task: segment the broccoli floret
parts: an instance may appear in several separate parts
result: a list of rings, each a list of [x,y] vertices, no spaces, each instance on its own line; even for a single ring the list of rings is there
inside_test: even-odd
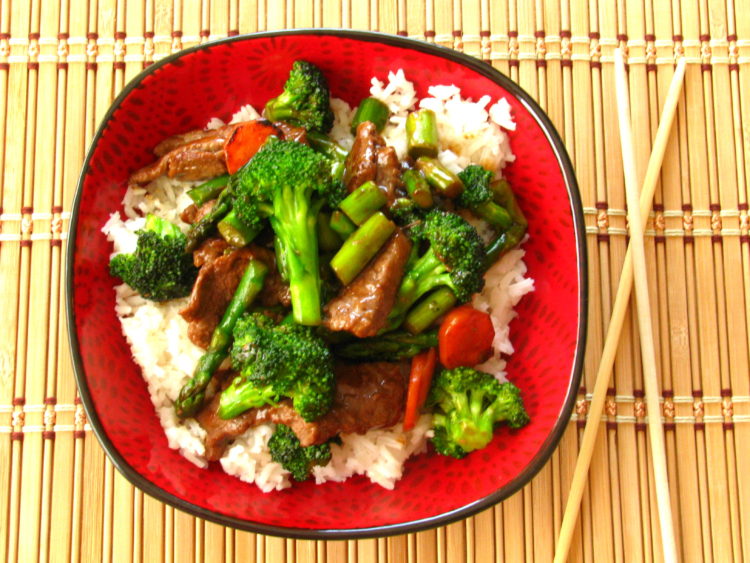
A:
[[[434,410],[433,422],[434,434],[432,441],[438,453],[457,458],[462,458],[470,452],[484,447],[492,440],[494,427],[503,421],[516,430],[529,422],[529,418],[523,404],[519,389],[510,382],[501,383],[491,375],[468,367],[460,367],[450,370],[444,370],[436,378],[432,385],[428,401]]]
[[[194,265],[192,255],[185,252],[186,237],[176,225],[154,215],[147,215],[144,229],[137,231],[137,247],[133,253],[115,255],[110,262],[110,274],[120,278],[145,298],[155,301],[163,301],[186,296],[190,293],[197,274],[197,269]]]
[[[294,125],[326,133],[332,128],[334,117],[330,105],[330,95],[327,80],[319,68],[308,62],[300,60],[294,62],[282,93],[277,97],[268,101],[265,107],[265,116],[272,121],[286,121]]]
[[[219,415],[223,418],[232,418],[251,408],[274,404],[283,397],[291,398],[295,410],[307,421],[315,420],[327,412],[332,402],[335,382],[334,378],[332,356],[324,341],[310,328],[291,322],[277,323],[260,312],[244,316],[236,325],[233,332],[234,342],[230,354],[233,368],[241,373],[221,395]]]
[[[248,216],[268,217],[277,238],[277,247],[280,252],[279,262],[285,264],[285,272],[288,276],[295,322],[306,325],[315,325],[321,322],[319,259],[317,231],[317,215],[324,204],[333,204],[340,200],[343,184],[331,179],[329,163],[326,158],[304,144],[271,137],[244,167],[237,172],[235,190],[241,217]]]
[[[331,459],[330,443],[302,447],[298,438],[290,428],[283,424],[278,424],[273,434],[269,440],[268,445],[272,459],[281,464],[283,468],[291,473],[292,478],[296,481],[306,481],[309,477],[314,465],[326,465]]]
[[[458,175],[465,187],[464,191],[457,197],[457,203],[462,207],[470,208],[489,201],[492,199],[492,193],[489,187],[492,176],[491,172],[478,165],[469,165],[461,172]]]
[[[406,233],[413,242],[420,242],[423,238],[423,224],[427,213],[425,209],[421,208],[415,201],[409,198],[402,197],[396,199],[389,209],[389,213],[391,217]]]
[[[470,165],[458,174],[465,187],[464,191],[457,197],[457,202],[460,207],[468,208],[495,228],[502,232],[512,226],[513,220],[508,211],[493,200],[494,194],[490,187],[493,174],[479,165]]]
[[[389,316],[389,328],[395,328],[400,325],[406,313],[418,300],[429,292],[442,286],[446,286],[452,290],[459,302],[467,302],[474,293],[481,291],[484,285],[483,273],[485,256],[483,243],[475,228],[459,215],[435,209],[428,213],[421,228],[421,237],[429,243],[429,248],[418,258],[410,264],[398,290],[395,304]]]

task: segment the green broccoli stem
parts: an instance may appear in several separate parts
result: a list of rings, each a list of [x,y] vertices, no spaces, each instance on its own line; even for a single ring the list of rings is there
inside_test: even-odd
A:
[[[324,212],[320,212],[318,216],[317,225],[317,232],[320,249],[325,252],[332,252],[338,250],[341,246],[343,241],[336,232],[336,231],[331,228],[331,214]]]
[[[186,418],[195,415],[203,404],[205,396],[205,390],[214,372],[226,357],[231,343],[233,329],[239,318],[250,306],[255,298],[262,289],[269,268],[263,263],[257,260],[250,260],[237,288],[219,324],[214,331],[210,344],[206,352],[200,359],[192,377],[182,388],[175,404],[176,415],[181,418]]]
[[[395,231],[396,225],[381,212],[376,212],[346,240],[341,248],[330,262],[331,267],[341,282],[345,285],[351,283],[360,272],[377,253]]]
[[[418,206],[425,209],[433,206],[433,197],[429,186],[423,174],[417,170],[409,169],[404,172],[402,176],[402,180],[409,196]]]
[[[321,311],[321,295],[319,267],[319,255],[317,231],[317,216],[323,201],[314,204],[310,203],[311,195],[309,190],[297,189],[293,186],[283,186],[273,201],[274,211],[270,219],[271,225],[277,237],[289,279],[292,308],[295,320],[299,324],[311,326],[319,324],[322,320]]]
[[[472,207],[472,211],[491,225],[500,230],[504,230],[509,228],[513,224],[513,220],[507,210],[493,201],[487,201]]]
[[[457,299],[455,295],[451,289],[447,287],[441,287],[430,294],[422,301],[410,310],[406,317],[403,325],[406,330],[412,334],[419,334],[428,328],[439,318],[455,306]]]
[[[277,235],[274,239],[274,250],[276,258],[277,268],[283,281],[287,283],[289,282],[289,276],[288,265],[285,248]]]
[[[343,359],[355,361],[395,361],[406,358],[410,358],[424,350],[438,345],[438,339],[436,330],[416,335],[403,332],[394,332],[366,339],[360,339],[333,346],[333,354]]]
[[[233,208],[224,218],[219,221],[217,228],[222,237],[231,245],[237,247],[242,247],[248,245],[263,230],[263,225],[260,223],[250,226],[241,221]]]
[[[332,162],[331,175],[336,180],[340,180],[343,176],[345,168],[345,161],[349,152],[325,134],[315,131],[307,131],[307,138],[310,145],[315,151],[327,157]]]
[[[362,224],[372,215],[386,204],[387,198],[384,192],[373,181],[367,181],[349,194],[339,205],[340,209],[358,226]]]
[[[207,181],[189,190],[187,194],[193,201],[195,205],[199,207],[208,201],[217,198],[227,185],[230,176],[226,174]]]
[[[218,414],[221,419],[230,419],[235,417],[252,408],[258,408],[269,405],[275,405],[280,398],[271,385],[258,385],[239,376],[221,393]]]
[[[350,237],[357,229],[357,227],[343,212],[336,210],[331,214],[330,225],[331,229],[339,235],[344,240]]]
[[[373,97],[369,97],[362,100],[356,111],[351,124],[351,133],[356,136],[356,130],[359,124],[368,121],[372,122],[375,126],[378,132],[381,132],[384,128],[390,115],[390,111],[387,105],[381,101]]]
[[[415,167],[423,173],[428,183],[441,195],[448,198],[456,198],[463,192],[464,186],[459,177],[444,166],[435,158],[425,157],[420,157],[416,160]]]
[[[207,214],[191,227],[186,236],[187,240],[185,250],[188,253],[194,251],[200,243],[204,241],[209,236],[216,225],[231,209],[231,205],[228,187],[222,192],[213,208]]]
[[[411,158],[416,159],[420,157],[437,157],[438,151],[438,134],[436,116],[432,110],[426,109],[421,109],[408,114],[405,127],[406,127],[408,154]]]
[[[182,232],[178,226],[162,218],[152,214],[147,214],[143,229],[145,231],[152,232],[161,236],[182,236]]]

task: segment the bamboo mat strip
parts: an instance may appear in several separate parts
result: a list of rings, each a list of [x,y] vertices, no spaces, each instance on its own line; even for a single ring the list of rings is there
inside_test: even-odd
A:
[[[286,0],[278,3],[265,0],[33,0],[27,3],[0,2],[0,255],[1,321],[6,328],[0,351],[0,560],[123,561],[546,561],[551,558],[587,412],[590,391],[625,251],[626,237],[625,201],[614,108],[612,59],[614,47],[627,48],[634,135],[640,142],[636,158],[642,175],[677,54],[689,62],[684,94],[645,236],[652,303],[665,434],[678,548],[684,561],[750,560],[750,457],[746,445],[750,436],[750,251],[747,175],[750,158],[750,25],[747,0],[652,1],[506,0]],[[529,485],[501,505],[448,527],[394,538],[343,542],[292,541],[225,529],[167,507],[134,489],[114,470],[91,433],[75,393],[62,310],[65,237],[78,170],[98,121],[120,88],[143,67],[175,51],[211,39],[258,30],[309,26],[347,27],[396,33],[453,48],[485,60],[520,83],[542,104],[563,136],[576,166],[584,204],[591,285],[588,347],[584,380],[570,425],[551,461]],[[571,561],[659,561],[660,555],[656,507],[645,433],[647,417],[638,358],[638,332],[629,315],[617,357],[591,473],[571,551]]]

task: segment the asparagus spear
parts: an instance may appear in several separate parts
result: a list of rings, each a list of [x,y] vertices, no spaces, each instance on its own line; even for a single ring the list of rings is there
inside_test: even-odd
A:
[[[337,210],[332,212],[330,222],[330,226],[344,241],[356,231],[357,227],[342,211]]]
[[[340,209],[357,225],[361,225],[378,210],[386,204],[387,198],[383,191],[372,181],[367,181],[352,192],[339,204]]]
[[[424,331],[456,304],[457,298],[451,289],[447,287],[442,287],[429,294],[426,298],[414,307],[408,314],[404,323],[404,327],[410,334],[418,334]]]
[[[437,157],[438,151],[438,135],[436,117],[434,111],[427,109],[421,109],[408,114],[406,121],[406,128],[408,152],[409,156],[415,159],[421,157]]]
[[[209,200],[217,198],[226,186],[230,176],[226,174],[207,181],[204,183],[189,190],[187,194],[193,201],[195,205],[199,207]]]
[[[381,212],[376,212],[346,240],[341,248],[330,262],[331,267],[343,284],[348,285],[377,253],[396,229],[396,225]]]
[[[231,203],[230,188],[228,187],[222,192],[213,208],[205,216],[192,226],[186,235],[187,239],[185,250],[188,253],[193,251],[204,240],[208,237],[217,224],[231,209]]]
[[[347,360],[368,361],[394,361],[405,358],[410,358],[427,348],[438,346],[437,330],[416,335],[404,332],[393,332],[370,338],[356,340],[333,346],[334,355]]]
[[[429,208],[433,206],[433,197],[425,177],[419,170],[409,169],[404,172],[402,176],[402,180],[405,185],[409,197],[421,208]]]
[[[382,131],[385,126],[389,116],[390,112],[387,105],[376,98],[369,97],[362,100],[356,111],[351,124],[351,133],[356,136],[356,130],[358,125],[363,122],[368,121],[372,122],[375,126],[378,132]]]
[[[204,401],[206,388],[214,372],[226,357],[231,343],[231,337],[233,329],[238,319],[249,307],[254,299],[261,290],[269,268],[262,262],[255,260],[250,260],[241,280],[219,324],[214,331],[210,344],[206,352],[199,361],[192,377],[182,388],[174,405],[178,417],[183,418],[194,416],[201,407]]]
[[[435,158],[424,157],[419,157],[416,161],[415,165],[424,175],[428,183],[442,195],[449,198],[455,198],[462,192],[464,188],[463,184],[457,175],[446,168]]]
[[[338,250],[342,244],[342,240],[337,233],[331,226],[331,215],[326,212],[320,212],[318,216],[317,223],[318,242],[321,250],[327,252]]]
[[[249,227],[239,219],[234,209],[218,222],[217,228],[222,237],[231,245],[237,247],[242,247],[248,245],[262,230],[264,225],[260,224],[254,225]]]

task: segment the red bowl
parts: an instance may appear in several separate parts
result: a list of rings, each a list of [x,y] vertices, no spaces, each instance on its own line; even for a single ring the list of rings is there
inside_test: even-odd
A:
[[[444,524],[471,515],[502,500],[527,483],[549,458],[568,423],[580,379],[585,340],[587,304],[586,252],[582,208],[572,167],[560,138],[546,115],[525,91],[486,63],[445,48],[384,34],[336,30],[295,30],[234,37],[191,48],[153,64],[129,83],[108,110],[86,157],[74,201],[68,246],[67,303],[70,342],[78,386],[91,426],[115,466],[144,492],[187,512],[223,524],[262,533],[304,538],[351,538],[403,533]],[[112,211],[119,209],[129,173],[151,161],[151,147],[168,135],[203,126],[213,116],[227,118],[242,104],[250,103],[259,108],[280,90],[293,60],[305,59],[321,67],[329,79],[332,94],[355,104],[369,93],[371,76],[386,77],[388,71],[403,68],[423,97],[429,84],[456,83],[466,97],[507,97],[518,126],[510,135],[516,162],[505,170],[529,222],[526,262],[537,289],[521,301],[511,334],[517,351],[509,364],[509,378],[521,388],[532,423],[519,431],[499,430],[491,445],[461,461],[426,453],[410,460],[394,491],[387,491],[361,477],[319,486],[305,483],[284,491],[267,494],[222,472],[217,463],[203,471],[170,449],[114,311],[114,281],[107,268],[111,245],[99,231]]]

